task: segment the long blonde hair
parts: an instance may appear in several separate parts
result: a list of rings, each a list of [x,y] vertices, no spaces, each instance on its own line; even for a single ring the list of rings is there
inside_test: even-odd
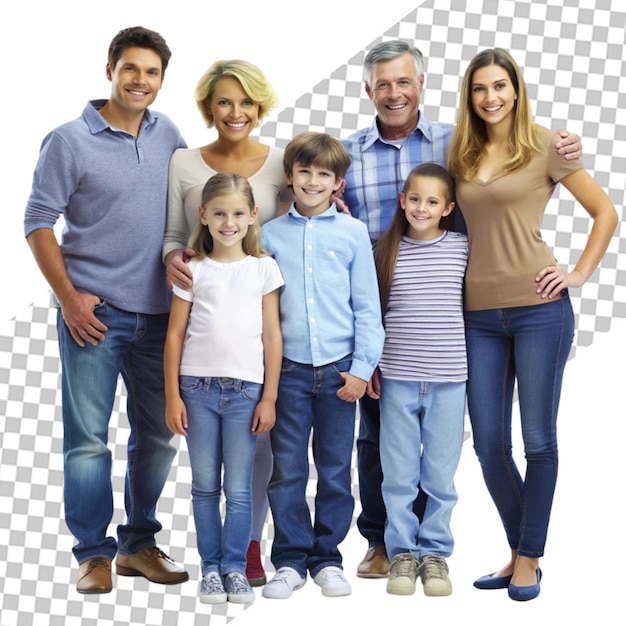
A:
[[[219,196],[236,194],[244,198],[248,207],[252,213],[255,206],[255,202],[251,186],[246,178],[236,173],[218,173],[211,177],[204,186],[202,194],[202,207],[206,208],[210,201]],[[213,249],[213,238],[208,229],[199,219],[189,239],[189,245],[200,259],[206,257]],[[260,242],[260,229],[256,220],[248,228],[247,232],[242,241],[243,250],[247,255],[259,257],[268,255],[262,248]]]
[[[502,173],[506,174],[526,166],[535,154],[544,150],[539,141],[537,127],[533,119],[529,96],[521,71],[514,59],[506,50],[499,48],[483,50],[472,59],[464,75],[462,83],[456,128],[448,150],[448,170],[458,179],[471,180],[476,177],[484,151],[484,147],[487,140],[486,124],[475,112],[471,101],[473,76],[477,70],[490,65],[500,66],[506,71],[517,95],[514,112],[514,119],[512,131],[509,137],[509,156],[502,164]]]
[[[381,309],[384,315],[386,311],[400,246],[403,237],[407,232],[409,228],[405,212],[398,197],[395,214],[389,227],[377,242],[374,253],[381,303]],[[424,163],[412,169],[403,185],[402,194],[407,194],[414,179],[418,177],[436,178],[443,183],[447,191],[446,204],[455,202],[455,180],[445,168],[435,163]],[[440,227],[451,231],[453,222],[452,213],[441,218]]]

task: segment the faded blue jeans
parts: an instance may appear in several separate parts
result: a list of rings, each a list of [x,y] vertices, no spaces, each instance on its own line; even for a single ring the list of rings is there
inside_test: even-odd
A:
[[[461,455],[465,408],[466,383],[399,380],[381,376],[380,419],[380,454],[383,473],[382,492],[387,513],[387,521],[384,535],[387,554],[390,560],[398,554],[411,552],[418,560],[427,555],[448,557],[452,554],[454,542],[450,526],[452,511],[458,499],[454,479]],[[420,489],[427,494],[427,503],[421,522],[413,507]]]
[[[246,574],[246,553],[250,539],[252,520],[252,498],[251,494],[252,472],[257,437],[252,431],[252,418],[262,393],[263,385],[231,378],[180,376],[180,392],[188,414],[187,444],[192,472],[192,501],[198,548],[201,559],[202,577],[213,570],[223,576],[233,571]],[[222,489],[222,467],[223,471],[223,487],[226,503],[223,524],[220,509],[220,501]]]
[[[156,517],[156,506],[177,450],[169,443],[173,435],[166,426],[163,371],[163,349],[169,315],[149,315],[127,312],[104,303],[95,309],[95,314],[108,328],[104,341],[95,346],[87,345],[80,347],[71,336],[59,309],[57,319],[57,328],[62,369],[62,409],[64,429],[64,488],[66,523],[78,543],[72,550],[79,563],[96,556],[103,556],[113,560],[117,552],[129,555],[156,544],[155,535],[162,528]],[[120,372],[127,389],[127,412],[130,429],[127,451],[127,466],[125,488],[126,523],[118,526],[118,541],[106,534],[113,515],[113,498],[111,478],[112,458],[107,444],[109,423]]]
[[[487,487],[500,515],[510,547],[523,556],[534,558],[543,555],[557,476],[558,458],[556,422],[564,369],[568,358],[574,335],[574,317],[569,297],[566,293],[559,299],[541,305],[465,312],[466,336],[469,373],[467,394],[475,448]],[[527,473],[523,479],[512,456],[512,412],[514,388],[517,381],[519,405]]]

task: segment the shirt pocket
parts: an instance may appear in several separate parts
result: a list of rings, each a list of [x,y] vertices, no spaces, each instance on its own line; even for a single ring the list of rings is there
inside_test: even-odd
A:
[[[315,260],[317,267],[317,280],[326,285],[331,285],[337,287],[349,287],[350,283],[350,268],[352,260],[346,250],[325,245],[318,246],[318,248]]]

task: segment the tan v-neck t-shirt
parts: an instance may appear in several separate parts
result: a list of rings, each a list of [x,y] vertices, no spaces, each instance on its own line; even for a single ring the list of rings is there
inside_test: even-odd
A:
[[[465,310],[479,310],[536,305],[549,301],[536,293],[535,277],[540,270],[555,263],[554,255],[542,238],[541,226],[545,210],[557,183],[571,173],[584,167],[580,160],[567,161],[557,152],[555,145],[561,138],[557,134],[541,126],[539,135],[546,151],[536,155],[525,168],[506,175],[496,175],[486,182],[479,179],[457,182],[457,199],[468,228],[470,250],[465,282]]]

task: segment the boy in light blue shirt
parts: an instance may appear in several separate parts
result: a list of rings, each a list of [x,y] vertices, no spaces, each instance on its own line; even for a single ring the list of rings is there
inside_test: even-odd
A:
[[[284,151],[285,174],[296,198],[288,213],[264,224],[261,244],[277,261],[285,279],[280,298],[281,324],[284,356],[276,406],[277,420],[271,434],[274,468],[268,491],[275,529],[271,558],[277,572],[263,590],[264,597],[285,599],[304,584],[308,571],[325,596],[349,595],[352,589],[343,574],[341,554],[337,548],[349,531],[354,505],[351,489],[351,459],[354,435],[356,400],[362,397],[380,356],[384,339],[376,274],[370,240],[364,223],[338,211],[330,198],[341,186],[351,159],[341,142],[323,133],[308,132],[295,137]],[[314,524],[306,500],[306,487],[308,479],[308,446],[312,428],[313,432],[313,455],[318,476]]]

